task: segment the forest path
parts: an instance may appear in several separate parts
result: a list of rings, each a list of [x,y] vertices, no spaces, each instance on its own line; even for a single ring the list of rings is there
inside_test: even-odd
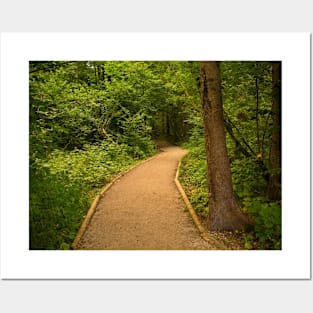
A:
[[[173,146],[163,147],[161,153],[150,160],[136,167],[118,180],[113,185],[104,195],[100,201],[87,229],[80,241],[76,249],[116,250],[180,250],[215,249],[201,238],[188,212],[184,212],[184,204],[174,182],[174,178],[179,160],[185,155],[186,151],[179,147]]]

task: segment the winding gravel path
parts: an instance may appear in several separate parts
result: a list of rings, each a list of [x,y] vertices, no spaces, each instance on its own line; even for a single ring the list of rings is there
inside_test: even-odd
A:
[[[178,147],[171,146],[163,148],[160,154],[135,168],[119,179],[104,195],[100,201],[85,233],[78,244],[77,249],[116,250],[179,250],[212,249],[209,244],[201,238],[191,219],[188,212],[183,212],[184,204],[174,182],[176,170],[179,161],[186,151]]]

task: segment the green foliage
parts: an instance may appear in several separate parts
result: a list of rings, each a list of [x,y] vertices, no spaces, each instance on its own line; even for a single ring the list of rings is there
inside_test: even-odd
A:
[[[267,201],[265,197],[260,195],[265,185],[264,178],[259,176],[259,166],[252,160],[248,159],[240,165],[236,163],[232,166],[234,186],[238,199],[242,204],[242,210],[250,215],[254,223],[252,232],[242,233],[244,245],[248,249],[281,249],[281,207],[280,203],[272,202]],[[194,147],[189,144],[185,146],[190,150],[189,154],[183,158],[180,170],[180,180],[192,205],[199,216],[207,217],[209,212],[206,173],[206,165],[205,154],[203,145]]]
[[[35,156],[48,153],[56,148],[71,150],[76,148],[80,149],[86,144],[95,143],[102,140],[108,134],[124,142],[129,139],[139,139],[143,133],[145,142],[140,144],[147,151],[151,148],[147,143],[152,134],[158,136],[172,137],[175,141],[180,140],[186,135],[189,128],[188,116],[191,108],[195,108],[199,100],[195,72],[198,64],[187,62],[107,62],[82,61],[78,62],[30,62],[30,139],[31,155]],[[126,139],[119,135],[124,134],[131,132]],[[134,153],[138,154],[140,149],[133,148]],[[136,127],[138,125],[138,131],[135,135]]]
[[[255,223],[253,232],[246,234],[243,239],[244,239],[245,245],[251,247],[259,249],[273,249],[277,250],[281,249],[281,207],[280,203],[272,202],[268,202],[261,198],[252,199],[246,198],[244,205],[244,209],[253,219]]]
[[[85,145],[83,150],[76,149],[72,151],[56,150],[50,153],[49,157],[45,159],[37,159],[31,168],[30,179],[30,245],[31,249],[68,249],[92,200],[102,187],[112,180],[116,174],[127,169],[137,161],[129,153],[129,147],[124,144],[118,144],[112,141],[103,141],[97,145]],[[148,156],[142,153],[143,157]]]
[[[131,156],[127,152],[128,147],[124,145],[118,145],[117,143],[104,141],[97,145],[85,145],[82,151],[77,149],[69,152],[60,150],[54,150],[46,160],[39,164],[40,166],[49,168],[52,174],[56,174],[63,173],[68,179],[68,184],[70,184],[78,182],[91,187],[100,187],[107,182],[112,174],[122,171],[134,162]]]
[[[209,208],[208,207],[208,196],[207,185],[206,166],[206,162],[204,150],[203,145],[198,147],[192,147],[190,144],[186,146],[190,152],[182,159],[180,170],[180,180],[186,191],[189,199],[197,214],[203,217],[207,217]]]
[[[242,157],[244,158],[234,160],[231,164],[232,177],[234,190],[237,196],[240,201],[248,197],[257,197],[264,194],[267,186],[267,182],[264,177],[257,159]]]
[[[127,114],[124,118],[120,120],[120,127],[122,130],[118,137],[120,142],[128,146],[128,150],[131,155],[135,158],[141,158],[148,155],[152,154],[153,150],[153,144],[151,140],[151,127],[146,124],[146,116],[142,113],[138,112],[133,115]]]
[[[271,105],[272,101],[271,94],[271,64],[268,62],[221,62],[222,93],[223,97],[223,105],[225,113],[230,119],[234,125],[233,130],[235,136],[242,144],[247,151],[255,157],[259,154],[263,156],[269,154],[271,127]],[[227,137],[227,143],[229,148],[229,154],[231,158],[238,158],[238,150],[228,132]]]
[[[200,187],[191,191],[190,201],[198,215],[199,215],[204,218],[208,216],[209,211],[208,202],[208,195],[207,188],[203,187]]]
[[[199,92],[197,83],[197,79],[199,75],[199,66],[198,62],[150,62],[150,68],[159,76],[161,83],[161,88],[158,88],[159,100],[156,107],[157,109],[154,120],[152,122],[154,137],[161,137],[166,138],[173,142],[180,143],[184,141],[188,137],[188,133],[192,127],[192,125],[190,117],[194,115],[195,111],[199,111],[200,106]]]
[[[118,173],[125,170],[140,159],[147,157],[154,153],[154,148],[151,138],[154,115],[159,108],[165,106],[166,96],[158,67],[151,62],[102,62],[81,61],[77,62],[30,62],[30,89],[30,164],[30,249],[68,249],[92,199],[102,186],[109,182]]]
[[[32,169],[30,173],[30,249],[64,249],[69,247],[75,236],[90,200],[90,196],[87,195],[78,182],[68,184],[68,178],[60,173],[57,175],[52,174],[48,169],[43,168],[36,170]]]

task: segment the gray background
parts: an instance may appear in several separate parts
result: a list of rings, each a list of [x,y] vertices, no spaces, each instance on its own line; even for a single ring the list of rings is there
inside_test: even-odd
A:
[[[301,32],[312,32],[312,1],[277,1],[272,0],[254,1],[227,1],[223,0],[207,1],[202,0],[182,1],[163,0],[153,1],[124,0],[100,1],[91,0],[85,1],[60,0],[48,1],[37,0],[24,1],[9,0],[1,1],[0,14],[0,31],[5,32],[61,32],[97,32],[133,32],[137,31],[146,32]],[[313,282],[309,281],[77,281],[0,281],[0,307],[2,312],[105,312],[195,312],[199,311],[224,312],[299,312],[304,313],[313,311]]]

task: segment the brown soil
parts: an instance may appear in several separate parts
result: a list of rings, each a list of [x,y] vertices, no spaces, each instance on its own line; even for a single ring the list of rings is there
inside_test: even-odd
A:
[[[138,166],[119,179],[104,195],[100,201],[85,233],[78,244],[77,249],[116,250],[175,250],[216,249],[201,238],[189,214],[184,208],[184,204],[174,182],[176,170],[179,161],[186,151],[178,147],[170,146],[162,148],[163,152],[145,163]]]

